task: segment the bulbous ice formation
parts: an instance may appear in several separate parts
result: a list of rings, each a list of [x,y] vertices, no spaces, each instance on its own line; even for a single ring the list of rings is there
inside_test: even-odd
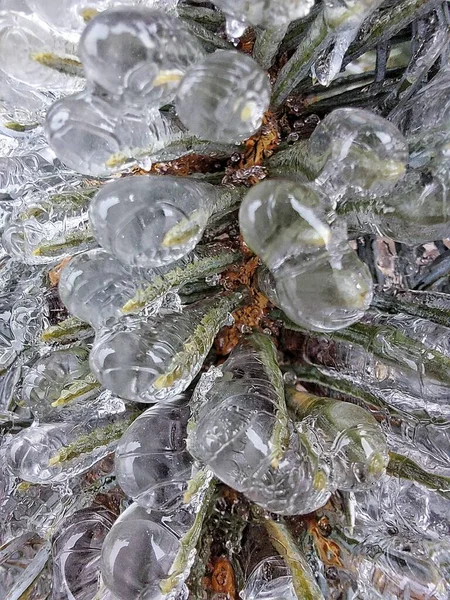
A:
[[[249,22],[252,25],[260,25],[264,27],[271,27],[283,25],[307,15],[310,11],[314,4],[314,0],[214,0],[214,4],[229,16],[243,23]]]
[[[114,320],[122,316],[122,308],[128,299],[135,295],[137,288],[135,278],[139,274],[121,263],[112,255],[102,249],[94,249],[77,255],[62,269],[58,287],[61,300],[71,314],[86,322],[90,323],[94,328],[99,328],[111,319]]]
[[[102,187],[91,203],[90,212],[90,221],[95,238],[104,249],[113,254],[122,262],[137,267],[158,267],[169,264],[184,256],[194,248],[201,239],[209,218],[214,210],[219,199],[219,188],[206,183],[186,178],[171,176],[135,176],[131,178],[122,178]]]
[[[111,512],[101,506],[97,508],[88,508],[77,511],[65,520],[52,540],[53,578],[52,586],[54,600],[84,600],[95,597],[100,587],[99,575],[101,552],[103,541],[113,525],[115,517]]]
[[[173,313],[146,320],[137,317],[125,318],[111,328],[99,330],[90,354],[91,368],[97,379],[107,388],[122,398],[138,402],[152,403],[166,400],[185,390],[199,371],[219,329],[228,320],[230,312],[234,310],[243,297],[237,293],[232,295],[205,300],[185,308],[182,313]]]
[[[51,195],[40,193],[36,199],[23,197],[23,202],[16,206],[10,220],[3,233],[2,238],[3,247],[13,259],[30,265],[51,263],[69,256],[76,250],[83,250],[93,245],[92,236],[88,230],[88,214],[87,209],[92,190],[87,188]]]
[[[249,576],[240,595],[243,600],[297,600],[297,596],[294,589],[293,585],[291,572],[282,558],[277,556],[268,557],[259,562]]]
[[[297,428],[309,439],[312,448],[320,453],[327,454],[332,467],[332,480],[335,487],[341,490],[362,490],[368,488],[378,481],[384,475],[389,459],[388,450],[386,438],[375,418],[365,409],[350,403],[293,392],[293,398],[297,398],[296,405],[296,413],[302,420],[297,424]]]
[[[4,455],[11,472],[25,481],[33,483],[48,483],[61,473],[63,467],[55,468],[50,466],[50,461],[60,450],[67,443],[69,430],[73,427],[73,424],[47,424],[33,426],[23,430],[12,438],[4,450]]]
[[[405,173],[408,160],[408,148],[406,140],[397,128],[385,119],[367,110],[350,108],[342,108],[332,111],[316,128],[308,141],[307,152],[307,166],[310,174],[333,200],[338,200],[346,196],[375,198],[389,194]]]
[[[87,25],[80,40],[79,53],[88,80],[107,92],[112,97],[127,105],[151,108],[159,108],[173,99],[182,77],[190,65],[203,56],[203,51],[198,41],[184,26],[182,22],[163,13],[139,7],[117,7],[101,13]]]
[[[67,350],[55,351],[48,355],[37,360],[28,371],[23,379],[22,390],[22,398],[31,409],[36,419],[46,422],[47,418],[56,416],[57,412],[56,407],[52,407],[53,403],[57,402],[66,386],[83,379],[89,374],[88,351],[82,348],[72,348]]]
[[[103,404],[102,410],[92,410],[79,421],[76,417],[71,421],[52,423],[34,424],[8,439],[2,447],[1,456],[13,474],[25,481],[38,484],[47,484],[63,482],[89,470],[93,465],[115,450],[118,435],[114,435],[115,427],[120,425],[121,421],[130,422],[130,417],[122,401],[114,397],[107,391],[102,391],[97,398],[99,405]]]
[[[4,11],[0,18],[0,54],[2,58],[1,69],[7,76],[29,87],[51,91],[61,91],[68,93],[78,90],[84,85],[79,77],[70,77],[55,70],[42,65],[35,59],[35,55],[50,53],[64,56],[76,54],[76,47],[65,38],[48,28],[46,24],[30,15],[11,11]]]
[[[258,346],[258,337],[251,337],[247,341],[241,342],[222,366],[222,377],[218,377],[209,390],[201,390],[201,404],[194,413],[195,427],[189,434],[188,447],[194,457],[206,464],[220,480],[269,511],[285,515],[309,513],[326,503],[331,493],[328,468],[325,462],[311,451],[306,438],[298,433],[289,417],[285,425],[285,452],[277,465],[273,459],[280,416],[279,407],[284,400],[278,394],[284,394],[281,375],[277,379],[281,380],[281,391],[273,385],[274,378],[267,367],[267,356]]]
[[[136,504],[132,504],[119,518],[114,524],[103,544],[101,558],[101,570],[103,581],[119,600],[163,600],[164,596],[159,588],[159,584],[168,574],[178,551],[180,544],[179,539],[168,529],[163,526],[157,519]]]
[[[331,228],[326,221],[331,207],[325,196],[309,184],[303,184],[289,181],[275,180],[261,183],[250,190],[241,205],[239,218],[242,235],[252,250],[260,256],[271,272],[275,286],[274,293],[277,298],[277,305],[298,325],[318,331],[340,329],[360,319],[369,306],[372,298],[372,279],[367,268],[348,245],[343,224],[338,222]]]
[[[42,331],[44,323],[44,306],[42,297],[34,286],[32,281],[30,285],[19,285],[13,293],[0,294],[0,369],[5,369],[11,365],[26,346],[34,344]]]
[[[150,156],[153,151],[161,148],[167,138],[176,133],[169,117],[163,117],[158,111],[145,116],[141,112],[125,110],[119,106],[85,90],[54,103],[46,114],[46,133],[49,144],[64,163],[78,172],[95,176],[108,175],[127,162],[138,158],[139,152],[145,150]]]
[[[186,449],[187,425],[190,411],[185,398],[180,397],[162,405],[157,405],[149,409],[134,421],[122,438],[115,454],[115,468],[117,481],[126,494],[141,506],[148,510],[171,511],[180,504],[192,473],[192,458]]]
[[[181,82],[176,101],[176,110],[183,124],[199,138],[220,142],[239,142],[252,136],[261,126],[264,114],[269,107],[270,99],[270,83],[267,75],[251,57],[235,51],[218,51],[197,62],[188,71]]]

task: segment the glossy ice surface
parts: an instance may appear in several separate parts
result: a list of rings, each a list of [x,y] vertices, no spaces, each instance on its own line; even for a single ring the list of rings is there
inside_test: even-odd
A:
[[[97,85],[111,96],[130,106],[144,106],[148,108],[158,108],[168,103],[173,99],[181,79],[188,68],[204,54],[198,41],[183,25],[181,21],[160,12],[138,7],[117,7],[101,13],[87,25],[80,40],[79,53],[88,80]]]
[[[203,361],[211,347],[218,329],[227,321],[231,309],[225,297],[223,300],[205,300],[187,307],[180,313],[162,314],[147,320],[137,317],[124,318],[115,326],[103,329],[98,332],[90,354],[90,363],[92,371],[98,380],[108,389],[122,398],[138,402],[152,403],[166,400],[187,389],[201,367]]]
[[[133,279],[139,275],[127,266],[121,263],[112,255],[102,249],[94,249],[74,256],[62,270],[59,283],[59,293],[62,301],[71,314],[89,323],[96,328],[103,326],[110,319],[114,321],[123,314],[121,309],[128,299],[135,295],[138,283]]]
[[[238,21],[247,22],[253,25],[261,25],[264,27],[271,27],[286,24],[296,19],[306,16],[309,12],[314,4],[314,0],[214,0],[214,4],[225,13],[233,17]]]
[[[176,536],[163,526],[142,508],[133,503],[118,519],[107,536],[102,548],[101,569],[103,579],[107,587],[116,595],[119,600],[163,600],[164,596],[159,589],[159,584],[168,574],[179,547],[179,542]]]
[[[264,113],[268,109],[270,100],[270,84],[267,75],[251,57],[234,51],[219,51],[195,63],[183,78],[177,94],[176,105],[177,112],[182,122],[190,131],[201,139],[232,143],[244,140],[255,134],[262,124]]]
[[[372,279],[366,266],[349,246],[345,237],[345,228],[343,223],[336,222],[332,228],[328,223],[328,216],[331,210],[327,197],[318,189],[308,184],[279,180],[274,180],[261,183],[250,190],[242,203],[239,216],[241,231],[245,241],[262,259],[271,272],[278,304],[292,321],[303,327],[319,331],[340,329],[360,319],[369,306],[372,298]]]
[[[141,267],[157,267],[172,263],[192,250],[200,240],[212,211],[217,194],[216,188],[209,184],[186,178],[167,176],[136,176],[131,178],[123,178],[103,186],[93,200],[90,209],[90,219],[93,232],[98,242],[104,249],[113,254],[121,261],[129,265]]]
[[[97,176],[106,175],[115,170],[114,159],[117,155],[133,158],[133,152],[137,149],[145,149],[150,153],[166,130],[164,121],[158,114],[149,122],[147,116],[137,111],[128,111],[116,104],[108,102],[100,96],[94,95],[85,90],[54,103],[47,113],[46,120],[46,132],[49,143],[60,159],[69,167],[80,173]]]
[[[162,510],[169,513],[182,502],[185,489],[192,473],[192,458],[186,449],[187,423],[190,411],[185,398],[181,397],[166,403],[157,405],[149,409],[134,422],[121,439],[115,455],[115,466],[118,483],[127,495],[148,510]]]
[[[61,395],[66,385],[73,383],[86,377],[89,372],[88,351],[82,348],[56,351],[45,357],[38,359],[28,371],[23,381],[22,390],[22,398],[31,409],[35,417],[45,422],[46,418],[56,417],[57,411],[51,406]]]
[[[292,582],[292,576],[282,557],[274,556],[266,558],[257,564],[246,581],[245,586],[240,595],[243,600],[297,600],[297,596],[295,593]]]
[[[288,424],[289,446],[278,466],[273,466],[272,459],[274,429],[277,422],[276,410],[277,396],[260,359],[254,349],[241,342],[222,367],[223,376],[218,378],[204,395],[204,400],[196,417],[196,428],[189,435],[189,449],[196,458],[207,464],[219,479],[234,489],[245,494],[248,498],[270,511],[282,514],[301,514],[310,512],[325,504],[330,495],[327,467],[315,455],[310,453],[302,438],[296,431],[292,422]]]
[[[103,541],[114,523],[115,515],[102,507],[79,510],[63,522],[62,526],[53,538],[52,545],[53,571],[53,594],[54,600],[91,600],[96,594],[100,588],[99,573],[99,566]]]
[[[397,128],[386,120],[367,110],[348,108],[334,110],[317,126],[308,142],[308,164],[312,174],[332,199],[339,199],[347,195],[371,198],[383,196],[390,193],[395,185],[404,176],[408,159],[408,148],[406,140]]]

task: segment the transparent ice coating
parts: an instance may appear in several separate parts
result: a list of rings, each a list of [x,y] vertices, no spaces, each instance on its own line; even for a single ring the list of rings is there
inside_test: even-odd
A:
[[[42,296],[35,286],[36,282],[26,285],[21,282],[13,292],[0,294],[0,369],[2,370],[10,366],[25,347],[32,345],[41,333],[44,323],[44,304]]]
[[[226,14],[236,20],[253,25],[260,25],[264,27],[270,27],[283,25],[307,15],[310,11],[314,4],[314,0],[214,0],[214,4]]]
[[[102,507],[90,507],[76,512],[64,521],[58,531],[53,537],[52,544],[53,574],[53,600],[92,600],[96,595],[100,586],[99,576],[101,552],[103,541],[113,525],[115,517],[111,512]]]
[[[99,12],[115,6],[133,5],[131,6],[141,5],[152,8],[169,12],[175,10],[178,0],[27,0],[27,3],[36,14],[51,27],[58,31],[67,34],[71,33],[75,36],[83,30],[86,26],[86,22],[83,15],[90,16],[90,12],[98,11]],[[18,0],[10,0],[15,3]]]
[[[381,207],[368,205],[349,204],[349,211],[345,210],[349,231],[354,235],[364,232],[384,236],[409,245],[421,244],[448,237],[450,230],[450,211],[447,199],[450,180],[446,174],[444,178],[424,173],[418,169],[409,171],[405,177],[383,201],[385,205]]]
[[[189,434],[188,447],[193,456],[208,466],[219,479],[234,489],[244,494],[253,502],[272,512],[288,515],[312,512],[326,503],[332,491],[329,476],[328,466],[309,447],[308,440],[296,431],[293,422],[288,421],[289,444],[278,466],[273,465],[274,433],[278,418],[277,409],[278,397],[258,352],[247,342],[241,342],[221,368],[223,375],[217,378],[210,389],[201,391],[202,401],[194,415],[196,426]]]
[[[168,574],[178,551],[180,544],[179,539],[156,518],[136,504],[132,504],[117,520],[108,534],[103,544],[101,558],[101,570],[103,581],[119,600],[162,600],[166,597],[160,591],[159,584]]]
[[[127,7],[113,8],[101,13],[87,24],[80,41],[79,53],[88,81],[96,84],[111,96],[117,98],[126,105],[150,108],[158,108],[170,102],[174,97],[181,79],[188,68],[204,55],[200,42],[184,27],[182,21],[161,12],[139,7]]]
[[[5,250],[13,259],[30,265],[45,264],[57,261],[71,255],[77,250],[82,250],[93,246],[93,240],[89,228],[87,211],[89,200],[93,193],[92,189],[86,188],[78,188],[71,191],[48,195],[41,193],[23,197],[23,202],[17,203],[9,222],[2,235],[2,243]]]
[[[22,399],[31,409],[36,419],[46,422],[47,418],[57,412],[57,408],[52,406],[60,397],[66,387],[85,378],[89,373],[88,353],[87,349],[75,347],[65,350],[57,350],[45,357],[38,359],[27,372],[22,382]]]
[[[113,327],[103,329],[98,332],[90,354],[91,369],[97,379],[108,389],[121,398],[138,402],[152,403],[166,400],[185,390],[199,371],[220,327],[227,322],[231,311],[235,309],[241,297],[234,295],[204,300],[184,308],[182,313],[171,313],[146,320],[136,317],[124,318]]]
[[[325,253],[314,258],[314,262],[309,263],[305,261],[301,264],[295,260],[288,261],[274,275],[278,305],[292,321],[305,328],[317,331],[332,331],[342,329],[360,320],[370,305],[372,298],[372,281],[368,268],[359,258],[354,250],[347,245],[336,267]]]
[[[412,337],[414,324],[405,336],[390,323],[360,330],[359,340],[351,335],[346,339],[321,339],[317,345],[313,338],[306,340],[304,348],[304,358],[325,372],[332,374],[373,390],[395,408],[416,411],[426,410],[430,415],[448,415],[449,383],[450,372],[447,352],[442,352],[438,345],[434,347],[433,340],[441,327],[430,324],[428,337],[424,328],[420,336]],[[441,333],[444,337],[447,328],[442,328]],[[410,323],[414,320],[406,319]]]
[[[328,212],[331,208],[330,202],[320,189],[310,185],[287,180],[270,180],[253,187],[246,195],[240,207],[239,219],[242,234],[246,243],[262,260],[271,271],[275,271],[289,258],[306,255],[313,256],[324,248],[332,236],[332,231],[326,220]]]
[[[9,194],[13,197],[17,197],[21,195],[33,184],[44,189],[61,184],[64,180],[69,178],[70,174],[61,165],[49,148],[42,148],[36,151],[25,154],[0,157],[0,192]]]
[[[308,141],[307,152],[307,165],[311,175],[316,179],[316,183],[335,201],[349,195],[364,198],[376,198],[389,194],[405,173],[408,156],[408,148],[406,140],[395,126],[376,114],[366,110],[351,108],[342,108],[332,111],[316,128]]]
[[[118,483],[125,493],[141,506],[148,510],[170,512],[183,501],[183,494],[192,475],[192,458],[186,449],[187,425],[190,412],[186,397],[178,397],[167,403],[157,405],[149,409],[134,421],[121,439],[115,454],[115,470]]]
[[[33,17],[19,12],[5,11],[0,16],[0,46],[1,70],[9,77],[34,88],[49,91],[63,91],[67,93],[79,90],[83,85],[82,79],[63,74],[56,70],[42,65],[33,58],[33,54],[52,53],[62,56],[72,56],[76,54],[76,47],[65,38],[49,28],[45,23]]]
[[[351,44],[357,37],[364,22],[376,10],[383,0],[327,0],[323,5],[323,19],[329,31],[328,44],[311,69],[313,77],[323,86],[328,86],[341,71],[344,58]]]
[[[410,481],[386,476],[378,484],[366,492],[355,494],[355,526],[350,535],[357,544],[353,546],[349,565],[358,568],[358,582],[362,590],[370,590],[375,582],[380,582],[375,599],[437,598],[435,600],[445,600],[449,593],[448,563],[450,548],[448,541],[448,499],[444,499],[434,492]],[[376,571],[381,571],[382,577],[375,578]]]
[[[131,111],[104,99],[85,90],[54,103],[48,111],[46,119],[46,133],[49,144],[63,163],[78,172],[95,176],[104,176],[116,171],[127,162],[136,162],[142,154],[149,156],[163,147],[167,141],[178,139],[181,130],[171,117],[155,111],[145,115],[137,110]]]
[[[269,107],[270,99],[270,84],[267,74],[250,56],[234,51],[217,51],[192,66],[182,80],[177,94],[176,105],[177,113],[184,125],[199,138],[221,142],[237,143],[252,136],[261,126],[264,114]]]
[[[415,482],[391,476],[385,475],[378,483],[369,490],[355,493],[355,501],[358,508],[356,513],[357,523],[360,528],[372,525],[374,521],[385,524],[386,528],[394,526],[401,534],[433,535],[442,538],[448,537],[450,530],[448,519],[450,508],[450,500],[437,492]]]
[[[372,281],[369,271],[347,243],[344,224],[337,220],[332,229],[327,222],[327,215],[330,209],[329,200],[312,185],[283,180],[274,180],[264,182],[254,187],[248,192],[241,205],[239,216],[241,231],[247,245],[260,256],[271,272],[275,288],[273,291],[277,298],[277,304],[292,321],[303,327],[319,331],[341,329],[360,319],[368,308],[372,298]]]
[[[389,459],[386,437],[376,419],[365,409],[348,402],[317,397],[306,394],[298,394],[302,398],[297,415],[304,418],[297,424],[297,428],[309,439],[312,449],[319,455],[326,455],[332,467],[332,478],[334,486],[341,490],[360,490],[369,488],[384,475]]]
[[[4,457],[11,471],[23,480],[32,483],[48,483],[54,479],[56,470],[58,475],[62,473],[62,466],[56,468],[49,466],[50,459],[56,455],[61,448],[67,444],[70,435],[69,430],[73,428],[73,424],[43,424],[30,427],[13,436],[4,449]]]
[[[241,600],[297,600],[297,596],[294,590],[291,573],[283,559],[278,556],[272,556],[264,559],[258,563],[248,578],[243,589],[240,593]]]
[[[122,262],[135,267],[158,267],[169,264],[189,253],[200,241],[209,219],[221,197],[221,190],[226,196],[227,188],[218,188],[210,184],[183,177],[157,176],[135,176],[131,178],[122,178],[102,187],[92,201],[89,212],[92,230],[97,241],[105,250],[113,254]]]
[[[101,327],[110,319],[114,320],[123,315],[122,308],[126,302],[136,294],[139,273],[123,264],[112,255],[102,249],[97,248],[77,255],[62,269],[58,287],[61,300],[71,314],[90,324],[95,328]]]
[[[117,437],[108,437],[106,428],[128,418],[123,402],[111,396],[109,392],[105,391],[100,394],[110,398],[110,402],[100,414],[90,414],[79,422],[50,423],[34,424],[7,439],[2,449],[1,454],[11,472],[25,481],[38,484],[45,484],[65,482],[76,476],[89,470],[92,466],[115,450],[117,443]],[[99,434],[94,447],[83,451],[79,450],[71,457],[60,461],[60,453],[69,447],[77,446],[80,439],[86,441],[85,437],[95,431]]]

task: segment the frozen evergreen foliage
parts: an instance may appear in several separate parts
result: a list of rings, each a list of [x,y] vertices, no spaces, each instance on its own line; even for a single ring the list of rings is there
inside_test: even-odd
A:
[[[111,97],[117,99],[124,104],[149,108],[159,108],[172,100],[182,77],[191,64],[195,63],[203,54],[200,44],[195,37],[186,30],[181,21],[162,13],[141,8],[121,7],[101,13],[90,22],[84,30],[79,45],[79,54],[86,76],[91,83],[97,85]]]
[[[90,207],[90,220],[94,236],[100,245],[124,263],[139,267],[159,267],[168,265],[185,256],[198,244],[212,214],[232,206],[238,200],[233,190],[186,178],[166,176],[141,176],[112,182],[105,186],[97,193]]]
[[[294,322],[317,331],[339,329],[359,320],[371,303],[372,283],[368,270],[348,244],[343,223],[335,222],[331,227],[328,222],[330,207],[328,197],[312,185],[279,180],[260,183],[248,192],[240,208],[240,225],[244,239],[250,248],[259,255],[271,272],[279,305]]]
[[[230,314],[241,303],[243,296],[239,292],[234,294],[201,301],[185,308],[181,313],[161,314],[149,319],[130,316],[121,320],[110,328],[102,328],[97,334],[90,355],[90,363],[92,371],[99,381],[109,390],[121,397],[131,401],[150,403],[166,400],[187,389],[190,384],[199,371],[220,327],[229,322]]]
[[[245,587],[241,595],[244,600],[277,600],[282,597],[285,600],[296,600],[297,598],[292,583],[292,576],[284,561],[280,557],[273,556],[265,559],[258,564],[250,575],[246,582]]]
[[[117,480],[125,493],[141,506],[149,510],[158,510],[170,513],[179,504],[192,472],[192,459],[186,448],[187,424],[189,417],[189,407],[185,397],[175,397],[172,401],[150,408],[135,421],[122,437],[115,455],[115,464]]]
[[[267,75],[255,62],[252,58],[234,51],[219,51],[196,63],[183,78],[177,94],[176,105],[177,112],[184,125],[198,137],[219,142],[239,142],[253,135],[261,126],[264,114],[270,103],[270,85]]]
[[[164,597],[159,588],[160,581],[168,575],[171,566],[179,548],[180,543],[178,537],[168,528],[159,521],[157,516],[153,516],[136,504],[132,504],[120,517],[116,522],[106,538],[102,548],[101,563],[101,571],[104,582],[119,600],[137,600],[144,597],[150,600],[160,600]]]
[[[63,522],[61,529],[52,540],[53,575],[55,586],[55,599],[62,600],[68,598],[79,600],[90,597],[94,597],[100,587],[98,572],[102,545],[105,538],[114,523],[115,516],[106,509],[100,507],[83,509],[76,512]]]
[[[0,0],[0,531],[0,598],[7,600],[217,600],[240,597],[244,600],[447,600],[449,596],[450,413],[449,188],[449,3],[438,0],[85,0]]]
[[[195,426],[189,437],[189,448],[195,457],[207,464],[218,478],[270,511],[282,514],[301,514],[310,512],[325,504],[334,489],[360,489],[370,485],[382,475],[388,461],[387,447],[383,433],[372,416],[356,406],[326,399],[294,395],[296,412],[301,421],[292,420],[287,416],[281,375],[273,361],[273,348],[268,340],[255,335],[237,347],[223,366],[221,375],[208,390],[201,390],[202,404],[194,414]]]

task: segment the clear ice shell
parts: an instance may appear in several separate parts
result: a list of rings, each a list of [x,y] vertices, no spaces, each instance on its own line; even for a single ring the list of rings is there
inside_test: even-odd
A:
[[[121,600],[162,600],[166,597],[160,591],[159,584],[168,574],[180,546],[178,538],[142,508],[133,503],[117,520],[108,534],[103,544],[101,558],[101,571],[104,584]]]
[[[37,360],[28,370],[23,380],[22,387],[22,399],[31,409],[35,418],[43,422],[48,422],[48,418],[53,420],[58,413],[58,409],[51,406],[60,396],[66,386],[84,378],[89,374],[88,351],[82,348],[71,348],[64,350],[57,350],[46,356]]]
[[[62,466],[50,466],[50,461],[67,443],[73,424],[44,424],[42,425],[35,425],[23,430],[11,438],[3,450],[6,461],[11,471],[23,480],[32,483],[49,483],[61,474],[63,470]]]
[[[292,321],[303,327],[319,331],[341,329],[360,319],[369,307],[372,299],[372,281],[369,270],[350,247],[345,238],[345,227],[337,221],[331,229],[327,222],[327,214],[331,208],[327,199],[319,190],[306,184],[282,180],[265,181],[254,187],[248,192],[241,205],[239,216],[241,231],[245,241],[255,253],[259,255],[271,271],[278,305]]]
[[[198,325],[215,303],[208,300],[184,308],[182,314],[174,313],[163,315],[147,320],[137,317],[124,318],[113,327],[98,330],[90,355],[91,369],[97,379],[108,389],[121,398],[137,402],[152,403],[166,400],[186,390],[201,367],[217,332],[223,321],[218,322],[210,328]],[[184,357],[188,364],[179,364],[178,357],[190,347],[189,355]],[[194,333],[201,337],[197,340],[192,337]],[[200,326],[201,332],[195,331]]]
[[[164,404],[152,407],[135,420],[122,437],[115,454],[115,470],[118,483],[127,495],[145,509],[170,512],[183,501],[183,494],[192,475],[192,458],[186,448],[187,427],[190,411],[185,397],[181,397]]]
[[[369,308],[372,300],[373,284],[368,267],[360,260],[355,251],[348,247],[340,259],[339,268],[333,267],[329,257],[323,254],[310,263],[304,262],[288,261],[280,270],[273,274],[276,286],[277,304],[293,322],[306,329],[317,331],[332,331],[344,328],[360,320]]]
[[[44,308],[43,299],[32,284],[29,286],[20,284],[13,293],[0,294],[0,369],[2,370],[10,366],[25,347],[34,343],[41,332],[44,324]]]
[[[283,559],[277,556],[272,556],[264,559],[258,563],[248,578],[243,589],[240,593],[241,600],[297,600],[297,596],[294,589],[292,581],[292,576],[289,569]]]
[[[273,271],[278,268],[289,258],[306,255],[313,256],[327,245],[332,235],[331,229],[326,220],[327,213],[331,208],[329,200],[319,189],[311,185],[287,180],[271,180],[262,182],[248,191],[241,205],[239,215],[240,228],[246,244],[258,255],[269,269]]]
[[[195,414],[195,428],[189,433],[188,448],[195,458],[207,465],[222,482],[245,495],[253,502],[272,512],[286,515],[303,514],[314,511],[326,503],[331,493],[328,467],[318,459],[295,429],[293,422],[289,422],[289,445],[278,466],[272,466],[273,433],[277,422],[276,407],[277,397],[262,363],[254,349],[241,342],[221,368],[224,376],[217,378],[208,391],[202,391],[202,403]]]
[[[79,53],[88,80],[103,89],[112,97],[117,98],[126,105],[150,108],[158,108],[173,100],[181,79],[188,68],[203,56],[203,51],[199,42],[184,26],[182,21],[160,12],[138,7],[121,7],[111,9],[100,14],[87,25],[80,40]]]
[[[366,198],[376,198],[389,194],[405,173],[408,160],[408,146],[406,140],[397,128],[385,119],[367,110],[351,108],[342,108],[332,111],[316,128],[308,141],[307,152],[308,168],[318,183],[334,201],[349,195]]]
[[[214,0],[214,4],[225,13],[240,21],[269,28],[283,25],[295,20],[307,16],[314,4],[314,0]]]
[[[201,238],[211,215],[218,192],[214,186],[187,178],[171,176],[136,176],[117,180],[103,186],[93,199],[89,211],[92,230],[97,241],[104,249],[113,254],[122,262],[137,267],[158,267],[169,264],[184,256],[194,248]]]
[[[319,455],[327,455],[332,467],[332,477],[334,486],[338,489],[346,491],[363,490],[369,488],[384,475],[389,459],[386,437],[376,419],[365,409],[350,403],[326,398],[312,398],[311,403],[305,407],[305,417],[297,424],[297,428],[309,439],[312,449]]]
[[[218,51],[202,59],[190,68],[180,84],[176,100],[176,108],[178,115],[185,126],[201,139],[230,143],[239,142],[252,136],[261,126],[264,114],[269,107],[271,90],[268,76],[250,56],[234,51]]]
[[[53,578],[53,600],[92,600],[99,590],[100,584],[99,576],[101,552],[103,541],[113,525],[115,517],[111,512],[102,507],[90,507],[76,512],[63,522],[52,540]]]
[[[42,65],[33,58],[33,54],[46,53],[53,53],[64,56],[76,54],[76,47],[65,38],[48,28],[46,24],[30,15],[9,11],[1,13],[0,22],[0,47],[1,69],[7,76],[30,87],[50,91],[63,91],[67,93],[79,90],[84,84],[80,78],[66,75]]]
[[[40,192],[35,200],[33,194],[23,196],[23,202],[16,206],[11,218],[2,235],[2,244],[7,253],[15,260],[30,265],[46,264],[55,262],[73,254],[76,250],[80,251],[93,245],[92,237],[88,230],[88,215],[87,211],[88,197],[84,195],[83,190],[73,190],[72,194],[45,194]],[[65,196],[69,202],[64,202]]]
[[[63,461],[56,460],[60,452],[72,444],[76,444],[83,437],[90,434],[98,429],[104,428],[127,418],[126,407],[121,400],[112,396],[109,391],[103,390],[97,397],[98,407],[80,420],[74,420],[70,422],[34,424],[14,435],[9,437],[2,448],[0,456],[5,460],[11,472],[25,481],[38,484],[55,484],[65,482],[82,473],[86,472],[95,464],[115,450],[118,440],[107,436],[105,440],[99,441],[96,447],[85,452],[80,452],[73,457]]]
[[[180,130],[170,116],[165,116],[157,111],[146,114],[136,111],[131,111],[91,93],[87,90],[62,99],[54,103],[47,113],[45,130],[49,144],[61,161],[77,172],[95,176],[107,176],[129,161],[135,163],[142,152],[149,154],[162,148],[168,139],[172,139]]]
[[[112,255],[102,249],[94,249],[79,254],[72,258],[68,264],[62,269],[58,287],[61,300],[71,314],[88,323],[97,329],[106,324],[110,319],[115,320],[122,316],[122,308],[126,302],[136,294],[137,290],[138,273],[123,264]]]

